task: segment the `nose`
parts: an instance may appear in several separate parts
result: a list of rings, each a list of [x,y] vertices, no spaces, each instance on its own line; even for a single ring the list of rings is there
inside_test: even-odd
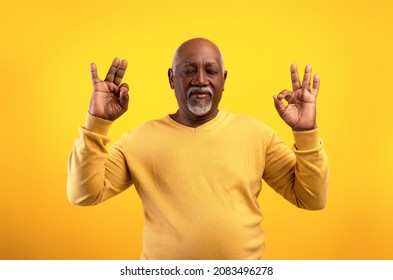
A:
[[[209,82],[206,74],[204,70],[203,69],[199,69],[195,76],[193,77],[192,81],[192,85],[199,86],[205,86],[209,84]]]

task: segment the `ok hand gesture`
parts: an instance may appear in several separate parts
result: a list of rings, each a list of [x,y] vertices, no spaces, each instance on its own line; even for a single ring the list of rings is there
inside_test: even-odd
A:
[[[293,92],[286,90],[284,90],[277,95],[273,96],[276,109],[283,120],[295,131],[302,131],[315,129],[317,127],[316,120],[316,99],[318,92],[320,83],[320,79],[319,75],[315,75],[313,78],[312,88],[310,88],[311,74],[312,67],[309,65],[306,66],[302,84],[300,83],[297,68],[295,64],[292,64],[290,68]],[[286,106],[283,102],[284,98],[288,103]]]
[[[124,75],[128,64],[126,60],[122,60],[115,58],[106,76],[105,80],[100,80],[97,73],[97,67],[93,62],[90,66],[92,82],[93,82],[93,92],[90,103],[89,113],[94,116],[112,121],[116,119],[128,110],[129,95],[128,97],[129,86],[125,83],[121,83],[122,79]]]

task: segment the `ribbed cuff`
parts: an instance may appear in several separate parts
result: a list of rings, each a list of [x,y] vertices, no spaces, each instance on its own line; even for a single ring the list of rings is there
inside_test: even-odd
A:
[[[311,150],[316,148],[320,146],[321,142],[319,138],[319,130],[317,127],[316,129],[307,131],[293,131],[294,136],[295,140],[295,145],[298,151],[299,150]]]
[[[85,124],[84,128],[89,131],[92,132],[103,135],[107,135],[110,127],[113,122],[113,121],[106,120],[98,117],[96,117],[88,113],[88,115],[86,117]]]

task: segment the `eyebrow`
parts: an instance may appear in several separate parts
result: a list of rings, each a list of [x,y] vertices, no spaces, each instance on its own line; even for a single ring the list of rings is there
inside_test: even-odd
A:
[[[184,62],[180,65],[183,66],[195,66],[196,64],[195,63],[190,61],[185,61],[187,62]]]
[[[185,61],[187,62],[183,62],[181,66],[196,66],[196,63],[191,61]],[[215,62],[208,62],[204,65],[207,66],[217,66],[219,65]]]

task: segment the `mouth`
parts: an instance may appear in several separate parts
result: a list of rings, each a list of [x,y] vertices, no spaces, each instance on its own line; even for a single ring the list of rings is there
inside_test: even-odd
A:
[[[211,98],[211,94],[209,93],[191,93],[190,97],[197,99],[207,99],[205,98],[209,97]]]
[[[191,87],[188,92],[188,96],[190,99],[190,97],[198,99],[205,99],[208,97],[212,98],[213,93],[212,89],[209,87]]]

